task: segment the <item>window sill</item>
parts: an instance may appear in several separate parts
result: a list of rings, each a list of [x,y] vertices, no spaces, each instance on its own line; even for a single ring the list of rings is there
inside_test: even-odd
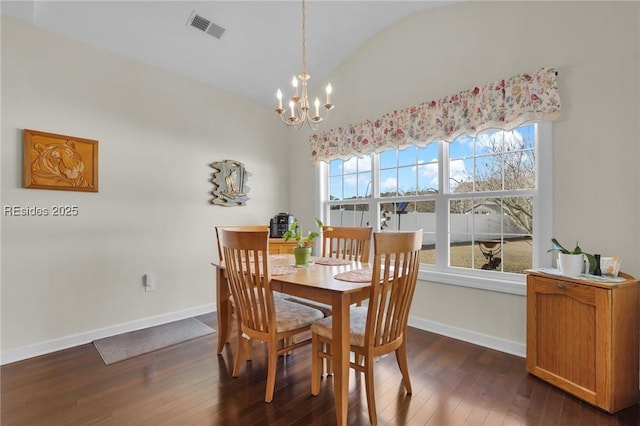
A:
[[[472,273],[464,274],[449,272],[438,271],[426,268],[421,268],[418,275],[418,280],[442,284],[460,286],[484,290],[524,296],[526,295],[526,275],[511,274],[507,277],[497,276],[502,274],[495,273],[490,277],[488,273],[476,274]]]

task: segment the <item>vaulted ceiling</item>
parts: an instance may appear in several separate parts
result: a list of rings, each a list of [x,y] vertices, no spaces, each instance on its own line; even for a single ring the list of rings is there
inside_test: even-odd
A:
[[[1,0],[0,9],[1,14],[27,22],[37,27],[158,67],[249,98],[267,105],[276,105],[275,92],[278,87],[288,92],[292,75],[302,72],[302,52],[301,1],[9,1]],[[355,51],[378,32],[415,12],[448,4],[453,1],[307,1],[306,8],[307,73],[311,74],[310,88],[320,84]],[[222,36],[218,38],[190,24],[195,14],[224,29]]]

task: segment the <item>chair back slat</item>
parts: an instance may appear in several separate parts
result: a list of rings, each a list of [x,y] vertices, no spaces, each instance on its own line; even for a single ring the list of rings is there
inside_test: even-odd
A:
[[[372,227],[345,227],[323,226],[322,239],[322,256],[346,259],[351,260],[365,262],[369,261],[370,244],[372,232]]]
[[[268,229],[251,231],[223,228],[220,233],[229,285],[242,326],[261,333],[268,333],[271,327],[275,327],[275,311],[270,279],[268,256]]]
[[[391,343],[402,337],[406,329],[409,311],[415,289],[420,261],[420,253],[422,242],[422,231],[414,232],[374,232],[374,256],[372,280],[369,302],[365,340],[365,345],[376,347]]]
[[[223,250],[221,244],[221,230],[224,229],[234,230],[251,231],[260,231],[269,229],[269,225],[241,225],[237,226],[216,226],[215,229],[217,242],[218,256],[221,263],[224,259]]]

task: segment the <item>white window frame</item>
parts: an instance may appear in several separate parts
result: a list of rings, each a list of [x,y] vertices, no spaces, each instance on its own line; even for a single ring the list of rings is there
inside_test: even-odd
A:
[[[553,151],[552,124],[548,122],[538,122],[537,127],[535,148],[536,158],[536,186],[532,193],[534,199],[533,232],[532,239],[533,249],[532,268],[551,267],[552,258],[547,252],[553,233],[552,225],[553,205]],[[421,264],[418,278],[422,281],[453,285],[526,296],[526,276],[521,274],[444,266],[447,253],[441,250],[436,252],[436,265]],[[329,216],[328,191],[328,164],[320,161],[316,167],[316,215],[326,221]],[[380,198],[378,185],[372,185],[374,189],[371,197],[364,200],[340,200],[347,204],[369,204],[370,217],[373,224],[380,223],[378,203],[389,202],[388,198]],[[448,202],[436,203],[436,229],[448,229]],[[448,145],[440,142],[439,181],[444,183],[444,176],[448,176],[448,162],[442,160]],[[436,243],[438,247],[448,247],[448,232],[436,232]],[[379,156],[373,155],[372,178],[374,182],[379,182]],[[455,198],[455,194],[442,193],[444,199]],[[416,197],[405,197],[409,200],[416,200]],[[374,232],[378,230],[374,225]]]

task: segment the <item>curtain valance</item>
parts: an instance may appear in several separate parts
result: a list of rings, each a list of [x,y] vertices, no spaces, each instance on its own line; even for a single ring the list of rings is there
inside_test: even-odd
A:
[[[336,128],[311,136],[311,155],[313,163],[341,158],[345,159],[391,148],[401,148],[410,144],[424,146],[434,141],[441,140],[450,142],[465,134],[472,137],[487,129],[497,129],[510,130],[527,122],[542,120],[554,121],[560,118],[560,99],[556,79],[556,70],[549,68],[542,68],[531,74],[523,74],[454,94],[444,98],[427,102],[388,113],[377,119]]]

